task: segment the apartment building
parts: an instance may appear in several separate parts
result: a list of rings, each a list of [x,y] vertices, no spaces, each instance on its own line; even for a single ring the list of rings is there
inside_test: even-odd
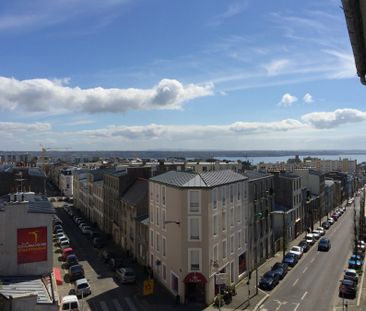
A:
[[[294,240],[302,231],[304,218],[304,214],[302,206],[302,190],[301,177],[292,173],[284,172],[274,172],[275,211],[281,211],[286,214],[284,218],[278,213],[273,213],[273,218],[274,236],[275,240],[283,237],[283,226],[286,227],[286,241]],[[286,225],[284,226],[283,222],[285,218]]]
[[[275,193],[274,195],[273,175],[265,173],[253,171],[246,171],[242,174],[248,177],[248,225],[249,235],[248,256],[249,260],[248,264],[251,270],[252,269],[264,262],[268,258],[272,256],[273,252],[273,237],[271,215],[274,205]]]
[[[248,263],[248,177],[229,170],[221,170],[202,173],[182,172],[171,171],[149,179],[149,265],[153,269],[154,275],[167,289],[185,303],[196,302],[206,304],[211,303],[218,292],[218,288],[215,284],[215,275],[219,273],[225,278],[227,284],[237,283],[247,273]]]
[[[65,168],[60,172],[59,177],[59,181],[58,186],[60,190],[62,195],[68,197],[72,197],[73,195],[73,176],[72,171],[76,169],[74,168]]]
[[[211,171],[226,170],[231,170],[236,172],[240,172],[242,168],[242,164],[240,162],[236,162],[232,161],[233,162],[219,161],[208,162],[206,161],[199,161],[195,162],[193,161],[189,161],[185,163],[185,170],[196,172],[198,173]]]

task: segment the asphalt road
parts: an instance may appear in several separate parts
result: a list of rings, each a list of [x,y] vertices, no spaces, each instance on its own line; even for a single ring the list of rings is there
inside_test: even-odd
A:
[[[335,305],[339,304],[338,292],[339,282],[342,278],[343,272],[346,267],[347,261],[351,252],[352,239],[353,208],[349,208],[327,232],[325,236],[331,239],[331,248],[329,252],[321,252],[317,251],[317,243],[307,252],[299,262],[288,274],[275,289],[270,292],[270,297],[259,310],[264,311],[268,310],[285,311],[298,311],[302,310],[325,311],[332,310]]]
[[[92,247],[91,243],[81,232],[77,226],[72,220],[64,211],[61,207],[64,202],[55,202],[56,212],[63,222],[63,229],[70,239],[71,245],[74,249],[81,265],[83,265],[86,277],[90,283],[92,294],[84,298],[82,302],[83,307],[82,311],[144,311],[145,308],[141,305],[136,297],[137,293],[140,289],[133,285],[119,285],[114,279],[115,274],[111,269],[98,255],[97,250]],[[68,281],[67,269],[62,269],[62,263],[58,258],[61,254],[56,246],[54,249],[54,265],[61,268],[64,281],[63,285],[57,287],[60,297],[62,297],[71,293],[74,285]]]

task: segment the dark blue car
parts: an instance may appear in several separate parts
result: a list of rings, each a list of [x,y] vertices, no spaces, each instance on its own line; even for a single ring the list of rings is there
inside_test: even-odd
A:
[[[361,269],[363,263],[360,256],[356,255],[352,255],[349,260],[348,263],[348,268],[351,269]]]
[[[285,263],[289,265],[287,266],[293,267],[297,264],[298,260],[298,258],[295,254],[291,253],[287,253],[284,258],[283,261]]]
[[[272,289],[279,283],[280,277],[278,274],[273,271],[269,271],[265,273],[260,280],[259,285],[260,288],[264,290],[270,290]]]
[[[279,275],[281,280],[282,279],[283,279],[286,274],[287,274],[288,270],[288,264],[286,263],[282,263],[278,262],[272,267],[271,271],[273,271]]]

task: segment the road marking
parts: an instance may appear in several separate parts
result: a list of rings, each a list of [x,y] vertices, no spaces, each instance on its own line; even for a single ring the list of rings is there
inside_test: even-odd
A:
[[[296,305],[296,307],[292,310],[295,311],[299,308],[300,304],[301,303],[292,303]]]
[[[109,311],[108,307],[105,301],[100,301],[100,305],[102,310],[105,311]]]
[[[293,282],[293,286],[295,286],[299,280],[300,279],[296,279],[294,283]]]
[[[308,267],[305,267],[304,271],[303,269],[303,273],[305,273],[307,271]]]
[[[117,311],[123,311],[123,309],[118,300],[117,299],[113,299],[112,302]]]
[[[305,300],[304,299],[308,293],[307,291],[306,291],[301,298],[301,300]]]
[[[313,263],[315,259],[316,258],[312,258],[310,262]]]
[[[134,304],[133,303],[130,297],[125,297],[126,302],[128,305],[131,311],[138,311]]]

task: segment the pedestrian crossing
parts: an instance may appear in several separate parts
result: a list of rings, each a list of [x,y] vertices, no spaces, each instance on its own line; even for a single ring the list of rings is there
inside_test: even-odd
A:
[[[122,297],[118,299],[117,298],[113,298],[106,300],[99,300],[91,299],[84,303],[84,310],[87,311],[145,311],[145,310],[142,305],[138,302],[136,300],[134,297]]]

